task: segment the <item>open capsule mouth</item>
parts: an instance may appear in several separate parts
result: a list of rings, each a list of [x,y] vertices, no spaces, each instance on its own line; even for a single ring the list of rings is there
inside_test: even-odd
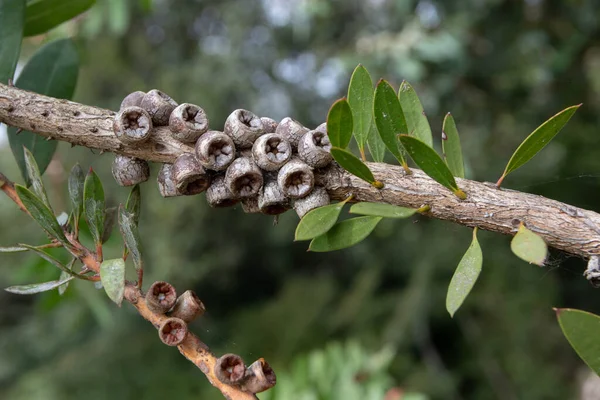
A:
[[[315,146],[324,150],[328,152],[331,150],[331,144],[327,135],[322,132],[316,131],[314,132],[312,140]]]
[[[261,120],[257,116],[250,112],[246,110],[242,110],[244,111],[241,111],[239,117],[239,121],[245,125],[246,126],[252,129],[262,129],[263,125]]]
[[[185,182],[178,187],[178,191],[183,194],[188,195],[193,195],[201,193],[207,189],[210,185],[210,179],[205,175],[197,175],[199,176],[189,177],[186,182]]]
[[[270,161],[277,163],[279,163],[287,161],[291,155],[290,150],[290,146],[279,137],[272,137],[266,141],[265,146],[265,153]]]
[[[295,171],[288,175],[284,182],[285,184],[285,190],[289,196],[296,197],[302,197],[309,193],[312,189],[313,185],[313,176],[305,171]]]
[[[253,196],[257,194],[262,186],[263,182],[262,174],[258,173],[250,172],[252,173],[247,173],[237,178],[232,182],[230,190],[231,190],[233,194],[243,198]]]
[[[210,145],[208,151],[211,160],[215,167],[222,167],[228,165],[232,161],[235,156],[233,146],[227,141],[223,139],[215,139]]]

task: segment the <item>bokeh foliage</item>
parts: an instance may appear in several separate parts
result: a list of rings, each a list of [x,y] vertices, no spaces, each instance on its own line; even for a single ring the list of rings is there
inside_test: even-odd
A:
[[[82,65],[74,100],[113,109],[129,91],[159,88],[179,101],[201,104],[214,127],[220,127],[231,110],[242,107],[272,118],[292,117],[312,128],[324,121],[332,101],[344,95],[353,69],[360,61],[374,78],[385,77],[397,88],[404,78],[417,89],[438,144],[444,115],[450,110],[460,129],[467,178],[495,182],[515,148],[539,123],[570,104],[584,103],[565,131],[524,168],[512,174],[504,186],[539,194],[596,211],[600,210],[598,134],[600,123],[600,9],[591,1],[527,1],[492,0],[430,1],[260,0],[182,2],[185,6],[173,7],[170,1],[134,2],[99,0],[86,16],[51,32],[48,37],[33,37],[23,43],[24,60],[50,38],[75,36]],[[417,216],[410,220],[383,220],[369,238],[353,248],[334,253],[306,253],[306,243],[293,243],[297,217],[288,212],[275,227],[269,217],[243,214],[240,209],[211,210],[201,197],[161,199],[153,182],[143,185],[140,235],[145,246],[146,284],[158,279],[171,281],[179,291],[195,289],[209,311],[193,328],[217,352],[238,352],[248,361],[263,356],[282,374],[290,373],[302,355],[351,338],[373,355],[383,348],[395,348],[385,384],[428,394],[433,399],[531,399],[568,398],[577,392],[577,370],[584,366],[563,338],[550,307],[565,306],[600,312],[596,292],[581,278],[584,262],[553,251],[548,267],[542,269],[517,260],[509,250],[510,238],[484,232],[477,235],[486,259],[475,289],[452,320],[445,310],[446,287],[471,237],[470,229]],[[29,297],[0,294],[0,399],[38,399],[221,398],[192,365],[157,340],[155,331],[127,306],[119,309],[87,282],[72,282],[64,298],[53,292]],[[110,157],[60,143],[59,152],[44,176],[55,212],[68,208],[67,179],[71,165],[93,166],[105,184],[108,207],[125,201],[129,191],[117,187],[110,176]],[[0,259],[0,286],[57,279],[57,272],[32,255],[14,254]],[[4,197],[0,197],[0,244],[44,241],[43,233]],[[20,173],[7,146],[0,148],[0,170],[17,181]],[[118,257],[123,248],[117,234],[107,243],[107,258]]]

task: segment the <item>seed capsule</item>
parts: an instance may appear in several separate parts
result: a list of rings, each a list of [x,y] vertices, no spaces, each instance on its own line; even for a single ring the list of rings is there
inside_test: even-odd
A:
[[[309,130],[297,121],[289,117],[285,117],[277,126],[276,133],[281,135],[288,140],[294,149],[296,149],[298,145],[300,138]]]
[[[263,176],[261,171],[251,158],[247,157],[241,157],[234,160],[227,170],[225,176],[225,182],[228,188],[234,197],[241,198],[253,197],[258,194],[263,184]]]
[[[140,107],[147,111],[151,118],[154,125],[157,126],[166,126],[169,122],[170,115],[177,105],[177,104],[171,97],[159,90],[153,89],[144,96],[140,104]]]
[[[187,103],[183,103],[176,107],[170,115],[169,120],[169,128],[172,133],[173,138],[184,143],[196,142],[197,139],[209,129],[209,121],[203,109],[195,105]]]
[[[314,184],[314,176],[311,168],[303,161],[297,158],[292,158],[289,162],[282,167],[279,171],[277,180],[282,192],[288,197],[296,199],[297,198],[301,198],[307,195],[312,191]]]
[[[178,157],[173,165],[171,175],[177,191],[179,194],[188,195],[193,195],[198,194],[206,190],[209,186],[210,180],[209,176],[193,154],[189,153],[184,153]]]
[[[195,148],[196,155],[198,160],[203,167],[210,170],[219,171],[225,170],[232,163],[235,158],[235,154],[236,148],[231,138],[227,135],[221,132],[215,131],[208,131],[200,137],[196,143]]]
[[[147,141],[150,136],[153,125],[150,115],[143,109],[135,106],[131,106],[120,110],[115,117],[113,121],[113,130],[117,138],[122,142],[127,144],[140,143]]]
[[[270,133],[261,136],[255,141],[252,150],[252,156],[257,165],[262,169],[266,171],[276,171],[289,161],[292,155],[292,149],[290,143],[280,135],[274,133]]]
[[[300,158],[310,166],[314,168],[322,168],[329,164],[333,159],[330,152],[331,148],[331,144],[328,137],[325,133],[316,130],[312,130],[303,135],[298,145],[298,154]]]
[[[147,181],[150,175],[149,164],[144,160],[120,155],[116,155],[112,165],[112,174],[117,183],[121,186],[132,186]]]
[[[265,133],[263,124],[260,118],[250,111],[241,109],[238,109],[230,114],[225,123],[224,129],[224,133],[231,137],[236,146],[240,149],[251,148],[255,140],[261,135]]]
[[[311,193],[303,198],[294,201],[293,207],[300,219],[305,215],[310,211],[319,207],[325,206],[330,204],[330,198],[326,190],[320,186],[316,186]]]

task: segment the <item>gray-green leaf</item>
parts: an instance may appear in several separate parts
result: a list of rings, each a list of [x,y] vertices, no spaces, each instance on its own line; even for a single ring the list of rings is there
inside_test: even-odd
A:
[[[81,167],[77,162],[73,167],[70,173],[68,181],[68,188],[69,196],[72,208],[72,212],[75,219],[75,226],[79,226],[78,224],[79,218],[83,209],[83,193],[84,189],[85,175]]]
[[[374,96],[373,111],[374,120],[381,139],[387,148],[403,166],[406,162],[402,153],[401,143],[397,139],[398,135],[408,133],[405,118],[398,98],[395,91],[388,82],[384,80],[380,80],[377,85]]]
[[[123,299],[125,287],[125,261],[121,258],[117,258],[103,261],[100,267],[100,274],[101,282],[109,298],[119,306],[121,305]]]
[[[24,247],[20,246],[11,246],[9,247],[0,247],[0,253],[7,253],[24,252],[28,251],[28,249]]]
[[[133,217],[134,222],[137,226],[139,224],[139,220],[141,209],[141,196],[140,187],[137,183],[131,190],[126,203],[126,209]]]
[[[361,154],[364,154],[364,149],[368,138],[372,123],[374,90],[371,77],[365,67],[359,64],[354,71],[351,78],[348,90],[348,102],[352,111],[353,118],[354,134],[356,140]]]
[[[415,214],[418,210],[388,204],[380,203],[360,202],[353,205],[350,209],[350,213],[364,215],[398,219],[408,218]]]
[[[65,283],[58,286],[58,292],[60,296],[64,295],[69,285],[70,280],[73,278],[70,274],[62,270],[59,279],[59,281],[67,280]],[[72,258],[72,259],[67,266],[68,269],[72,271],[74,265],[77,260],[76,258]],[[66,280],[69,276],[71,279]]]
[[[368,166],[364,163],[357,157],[348,151],[337,147],[332,147],[331,151],[330,151],[335,161],[343,168],[350,173],[367,182],[373,185],[377,184],[373,175]]]
[[[110,239],[116,220],[117,222],[118,207],[109,207],[111,208],[106,208],[103,228],[102,235],[102,240],[101,238],[102,243],[106,243]]]
[[[99,178],[94,171],[90,168],[85,180],[84,187],[84,205],[85,217],[96,246],[99,246],[102,242],[105,214],[105,202],[103,186]]]
[[[54,281],[47,282],[34,284],[12,286],[5,289],[5,291],[16,294],[24,295],[28,295],[35,294],[47,291],[52,290],[68,282],[73,279],[73,276],[68,276],[68,277]]]
[[[119,209],[119,227],[126,246],[132,257],[133,264],[138,274],[143,270],[143,263],[141,253],[141,242],[137,224],[135,220],[135,216],[121,206]]]
[[[447,113],[446,117],[444,118],[442,130],[442,151],[447,165],[452,173],[455,177],[464,178],[464,165],[461,146],[460,139],[455,122],[451,114]]]
[[[87,10],[95,4],[95,0],[44,0],[42,1],[28,2],[26,12],[24,34],[26,36],[32,36],[42,34],[59,25],[73,18]]]
[[[446,303],[447,310],[452,318],[462,304],[472,289],[477,280],[482,268],[482,252],[477,239],[477,228],[474,228],[472,242],[459,263],[457,268],[450,282],[447,294]]]
[[[343,98],[336,101],[329,110],[326,123],[328,136],[332,146],[339,147],[343,149],[347,147],[352,137],[353,125],[353,121],[352,112],[346,99]]]
[[[60,99],[71,99],[76,85],[79,66],[79,59],[75,46],[70,38],[49,43],[37,51],[25,66],[16,83],[19,88]],[[57,146],[57,141],[53,140],[48,141],[43,137],[28,131],[23,131],[17,135],[17,129],[13,127],[8,127],[8,137],[12,152],[24,178],[29,185],[23,151],[23,147],[29,149],[33,155],[38,165],[41,175],[45,171],[53,156]]]
[[[466,198],[465,194],[457,185],[454,177],[448,167],[434,149],[429,146],[420,140],[414,137],[406,135],[401,135],[399,139],[413,160],[426,174],[439,183],[452,191],[458,197],[462,199]]]
[[[8,80],[13,78],[14,74],[20,54],[25,14],[25,1],[0,0],[0,83],[6,84]]]
[[[53,210],[49,202],[46,192],[45,188],[42,181],[40,172],[36,162],[31,152],[27,148],[23,148],[26,168],[30,183],[33,191],[40,200],[51,210]]]
[[[386,147],[381,138],[377,130],[373,119],[371,126],[367,142],[368,148],[372,158],[376,162],[383,162],[385,157]]]
[[[406,122],[409,136],[410,135],[418,138],[432,148],[433,143],[432,134],[430,126],[423,107],[414,88],[413,88],[408,82],[403,81],[399,88],[398,95],[401,106]]]
[[[320,252],[325,252],[337,250],[353,246],[366,238],[373,230],[382,218],[378,217],[365,216],[350,219],[337,223],[325,234],[317,237],[312,240],[309,246],[309,251]]]
[[[533,131],[520,145],[513,154],[507,165],[503,174],[497,183],[499,187],[504,178],[510,173],[525,164],[547,145],[558,133],[566,124],[581,105],[581,104],[566,108],[549,119]]]
[[[591,313],[575,309],[564,309],[555,309],[559,324],[565,336],[573,348],[579,356],[595,373],[600,375],[600,342],[598,338],[600,334],[600,317]]]
[[[538,265],[543,266],[546,259],[548,251],[547,246],[542,238],[527,228],[521,222],[517,233],[513,238],[511,242],[511,249],[513,253],[524,261]]]
[[[345,201],[317,208],[307,213],[301,220],[297,226],[295,233],[295,241],[311,240],[316,237],[324,234],[335,225],[341,211],[346,203]]]

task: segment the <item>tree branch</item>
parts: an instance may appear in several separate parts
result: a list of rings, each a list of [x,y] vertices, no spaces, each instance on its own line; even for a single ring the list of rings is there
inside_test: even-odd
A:
[[[430,206],[429,216],[487,230],[511,235],[516,232],[520,222],[541,236],[548,245],[574,255],[586,258],[600,254],[600,214],[539,196],[506,189],[499,189],[491,184],[462,179],[458,179],[458,184],[467,194],[467,200],[460,200],[446,189],[417,169],[412,175],[405,175],[402,168],[386,164],[368,163],[376,178],[384,183],[384,189],[377,189],[348,173],[335,164],[316,172],[317,181],[326,188],[332,199],[342,200],[352,193],[356,201],[382,202],[407,207],[417,208],[425,204]],[[0,122],[37,133],[43,136],[75,144],[156,162],[172,163],[182,153],[193,152],[193,147],[179,142],[172,138],[167,127],[154,128],[150,141],[142,145],[125,145],[116,138],[111,128],[115,112],[64,100],[59,100],[0,84]]]

